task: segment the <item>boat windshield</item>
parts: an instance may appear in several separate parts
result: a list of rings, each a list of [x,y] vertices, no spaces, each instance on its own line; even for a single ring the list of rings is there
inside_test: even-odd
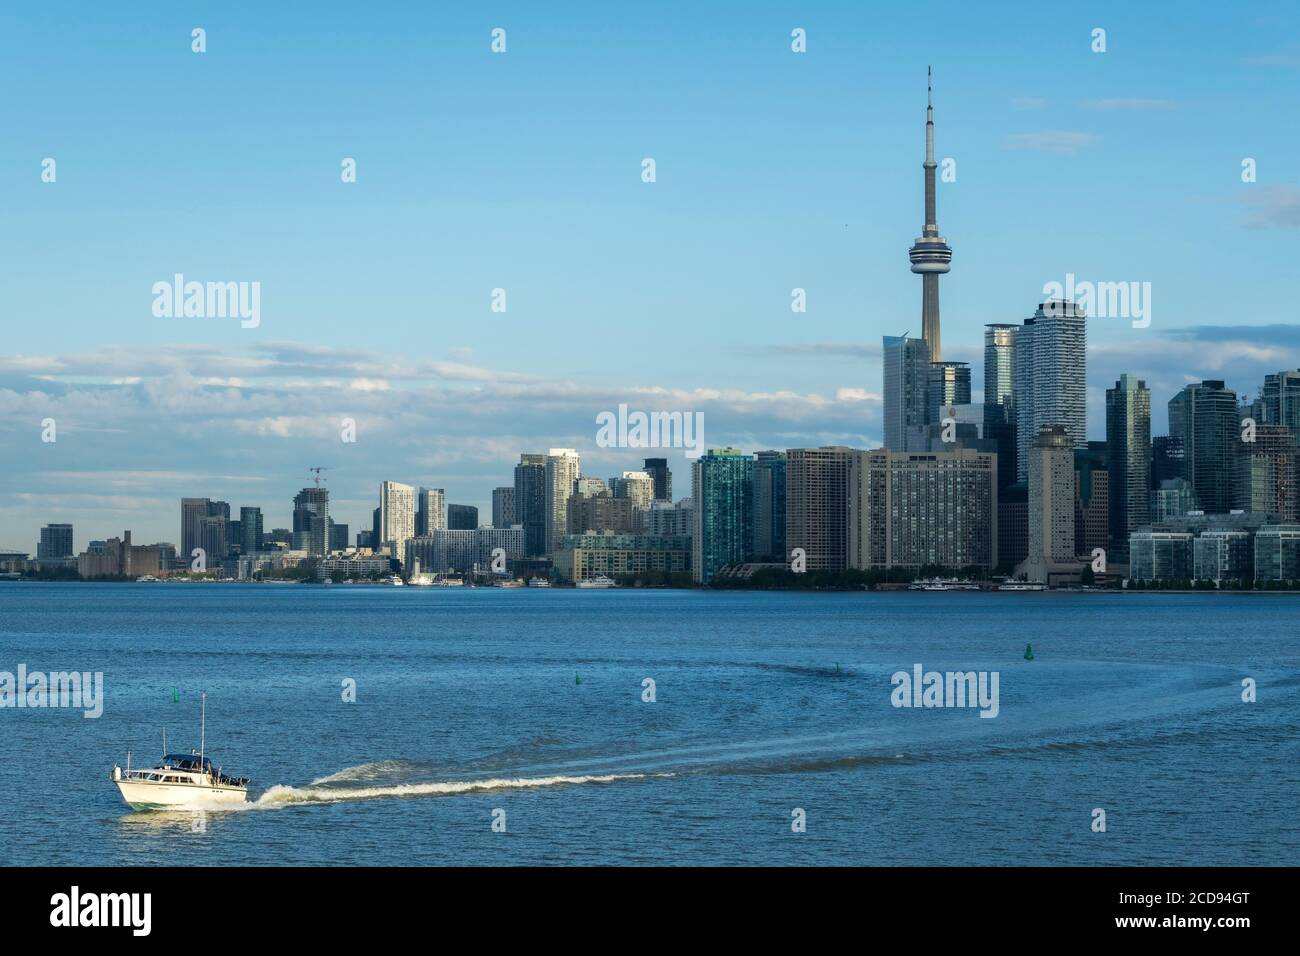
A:
[[[201,765],[199,755],[168,754],[164,755],[162,765],[182,770],[194,772],[211,772],[212,766],[210,758],[203,757]]]

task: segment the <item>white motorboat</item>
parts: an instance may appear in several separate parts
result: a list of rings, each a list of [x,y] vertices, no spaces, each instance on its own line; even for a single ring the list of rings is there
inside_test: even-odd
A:
[[[576,583],[576,587],[587,589],[605,589],[617,587],[616,581],[602,574],[592,578],[580,580]]]
[[[219,767],[214,768],[204,751],[205,712],[206,694],[202,694],[200,749],[187,754],[165,753],[160,762],[152,768],[132,768],[129,752],[126,769],[114,764],[111,777],[125,801],[133,810],[208,809],[241,805],[246,801],[249,779],[226,776]],[[164,733],[164,753],[166,748]]]

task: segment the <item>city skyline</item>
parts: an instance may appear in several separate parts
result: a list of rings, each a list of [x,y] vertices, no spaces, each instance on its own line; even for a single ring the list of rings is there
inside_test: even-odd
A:
[[[0,364],[0,546],[32,550],[43,525],[62,520],[101,536],[132,527],[140,541],[175,538],[171,501],[195,494],[264,508],[268,526],[288,526],[281,492],[312,462],[331,465],[331,508],[362,529],[381,478],[441,486],[450,500],[490,513],[492,488],[508,481],[519,451],[572,446],[596,476],[638,467],[646,449],[599,448],[594,416],[619,405],[704,411],[712,445],[750,449],[882,445],[880,337],[920,331],[917,282],[901,265],[900,246],[916,234],[920,70],[932,62],[943,122],[935,160],[956,159],[956,181],[936,185],[960,263],[944,280],[944,360],[971,362],[974,391],[981,392],[983,326],[1032,316],[1047,281],[1152,281],[1155,321],[1145,329],[1116,318],[1088,320],[1087,438],[1105,438],[1105,389],[1129,372],[1152,390],[1152,434],[1164,434],[1166,402],[1189,381],[1218,379],[1252,399],[1266,375],[1299,365],[1300,337],[1284,275],[1258,268],[1257,243],[1295,244],[1296,131],[1269,121],[1300,85],[1300,75],[1277,54],[1297,24],[1265,7],[1254,21],[1214,25],[1214,81],[1161,46],[1159,17],[1117,7],[1096,14],[1109,33],[1106,53],[1091,52],[1088,23],[1024,8],[1022,25],[1063,69],[1030,76],[994,55],[1021,42],[990,27],[987,16],[953,7],[914,41],[877,47],[861,13],[844,4],[807,15],[762,8],[742,26],[703,11],[686,37],[658,33],[640,44],[644,113],[597,135],[543,108],[553,130],[516,104],[542,69],[559,90],[581,97],[583,72],[623,56],[632,36],[607,13],[588,11],[602,42],[562,36],[522,6],[502,13],[510,52],[493,59],[486,24],[465,13],[416,15],[449,63],[485,86],[469,103],[437,98],[432,109],[467,135],[454,149],[419,122],[404,142],[397,117],[347,105],[389,88],[365,70],[341,76],[314,59],[301,65],[323,90],[291,89],[277,109],[311,117],[329,92],[345,113],[334,140],[288,128],[274,156],[293,150],[290,173],[244,168],[216,144],[239,128],[214,115],[196,144],[157,142],[158,159],[102,145],[105,119],[40,124],[37,115],[64,117],[81,84],[49,83],[18,121],[4,173],[16,185],[6,254],[16,266],[2,284],[13,314]],[[135,57],[101,96],[139,95],[156,68],[175,75],[176,90],[115,118],[123,135],[139,136],[175,95],[220,107],[222,84],[254,82],[293,50],[282,15],[205,15],[211,43],[205,60],[188,52],[189,13],[160,19],[118,49],[60,36],[65,54],[93,63]],[[179,272],[204,280],[261,281],[264,319],[256,330],[217,320],[158,319],[149,314],[149,284]],[[197,189],[210,238],[161,243],[135,220],[120,252],[86,256],[121,203],[180,212]],[[746,99],[725,83],[714,88],[733,118],[730,140],[708,132],[709,104],[679,100],[675,68],[703,69],[741,56],[763,95]],[[494,136],[533,150],[533,166],[496,161],[474,170]],[[379,227],[394,231],[381,266],[349,252]],[[909,36],[919,14],[883,11],[891,35]],[[21,24],[31,49],[48,49],[53,25]],[[339,183],[339,159],[357,156],[358,182]],[[87,191],[112,179],[116,187],[86,214]],[[282,117],[270,106],[247,119],[254,132]],[[58,182],[40,182],[39,159],[59,159]],[[338,441],[342,417],[356,419],[356,444]],[[1259,161],[1259,182],[1241,182],[1242,158]],[[808,312],[790,313],[791,289],[806,289]],[[808,53],[790,51],[792,28],[807,30]],[[317,50],[330,49],[322,24],[306,22]],[[505,314],[488,310],[495,287],[510,294]],[[643,157],[657,159],[657,182],[640,181]],[[57,443],[39,441],[45,417],[58,424]],[[665,449],[680,482],[690,461]],[[1212,124],[1218,152],[1196,149]],[[373,54],[337,51],[351,68]],[[316,216],[318,237],[291,224]],[[545,243],[533,221],[559,224]],[[31,54],[18,48],[9,63],[20,71]],[[413,190],[414,217],[396,202]],[[984,46],[965,49],[978,23]],[[1052,220],[1049,240],[1027,238]],[[792,132],[774,142],[773,122]]]

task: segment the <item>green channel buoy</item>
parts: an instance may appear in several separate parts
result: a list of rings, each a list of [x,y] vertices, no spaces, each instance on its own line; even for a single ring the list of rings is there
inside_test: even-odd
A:
[[[172,698],[174,703],[179,702],[179,697],[177,688],[173,688],[173,693]]]
[[[1034,660],[1034,653],[1031,644],[1027,644],[1024,654],[1024,659],[1030,661]]]
[[[579,674],[575,673],[575,685],[580,685],[581,683],[581,678]]]

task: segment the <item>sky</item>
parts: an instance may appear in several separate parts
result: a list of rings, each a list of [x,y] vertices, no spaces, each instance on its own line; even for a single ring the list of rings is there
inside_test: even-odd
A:
[[[982,325],[1030,316],[1050,281],[1150,282],[1150,325],[1100,316],[1089,322],[1089,435],[1104,439],[1104,390],[1126,370],[1152,388],[1153,432],[1164,432],[1166,402],[1184,383],[1213,377],[1252,397],[1266,373],[1300,366],[1300,318],[1294,286],[1300,242],[1300,15],[1293,3],[1141,5],[769,3],[602,3],[50,4],[0,9],[0,85],[6,98],[0,158],[0,547],[33,552],[43,523],[73,522],[77,549],[130,527],[135,541],[179,541],[179,497],[204,496],[263,508],[267,527],[288,527],[292,497],[323,465],[335,520],[367,528],[381,479],[440,488],[490,519],[491,488],[510,483],[519,453],[574,446],[596,478],[639,467],[645,450],[597,447],[596,415],[618,408],[703,412],[707,445],[753,449],[881,442],[881,336],[920,332],[921,283],[906,255],[921,227],[926,65],[933,65],[937,158],[956,173],[938,186],[938,222],[955,255],[941,286],[944,358],[970,361],[977,394],[982,382]],[[192,282],[259,282],[261,321],[155,315],[153,286],[179,273]],[[689,493],[689,460],[669,449],[678,497]],[[356,442],[342,442],[342,418],[356,420]],[[806,312],[791,311],[794,288],[806,290]],[[206,52],[192,51],[194,28],[206,30]],[[794,29],[806,31],[806,53],[791,50]],[[346,158],[356,160],[356,182],[341,181]],[[492,311],[493,289],[505,289],[505,312]],[[505,30],[505,53],[491,50],[495,28]]]

